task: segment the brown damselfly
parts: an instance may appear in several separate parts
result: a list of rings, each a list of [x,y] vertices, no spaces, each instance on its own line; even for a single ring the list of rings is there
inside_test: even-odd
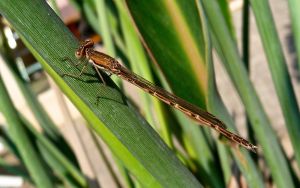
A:
[[[81,43],[77,50],[75,54],[78,59],[87,59],[94,66],[96,71],[103,81],[104,81],[98,69],[103,70],[111,74],[114,74],[127,81],[137,86],[142,89],[146,92],[159,99],[165,103],[181,111],[189,117],[200,123],[201,125],[205,125],[212,128],[227,138],[234,143],[238,144],[242,146],[251,151],[256,152],[257,147],[249,142],[243,138],[227,130],[223,122],[218,119],[213,115],[186,101],[172,94],[161,88],[154,85],[143,78],[137,75],[126,68],[122,65],[115,59],[103,53],[94,50],[94,42],[91,40],[86,40]],[[82,74],[84,69],[87,65],[87,62],[81,71],[79,75]]]

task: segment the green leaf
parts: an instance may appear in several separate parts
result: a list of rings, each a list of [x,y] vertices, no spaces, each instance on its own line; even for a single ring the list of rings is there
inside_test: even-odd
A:
[[[83,175],[75,165],[70,161],[68,159],[65,155],[65,154],[60,151],[56,145],[52,143],[49,139],[38,132],[24,117],[21,117],[22,122],[23,124],[30,133],[31,134],[31,138],[34,139],[39,149],[41,154],[44,158],[47,163],[51,166],[54,172],[63,177],[67,179],[72,177],[81,187],[87,187],[87,184],[85,179]]]
[[[28,105],[32,111],[35,116],[35,117],[48,136],[52,138],[53,140],[57,140],[59,139],[59,135],[58,131],[56,127],[37,100],[37,98],[31,90],[30,87],[29,83],[24,80],[19,71],[16,63],[8,46],[8,44],[3,31],[3,27],[1,24],[0,38],[1,36],[1,54],[4,60],[4,62],[7,66],[17,84],[21,91]]]
[[[134,21],[143,39],[144,44],[153,62],[158,64],[173,92],[184,99],[203,108],[206,108],[207,82],[207,76],[204,52],[203,38],[201,21],[198,14],[197,6],[194,1],[148,1],[126,0],[127,4]],[[201,130],[196,123],[192,121],[181,113],[176,111],[176,115],[183,128],[185,145],[189,154],[192,158],[198,164],[200,177],[201,181],[212,187],[220,187],[224,186],[223,180],[219,171],[220,166],[214,157],[213,150],[211,150],[210,138],[205,139],[208,134],[206,130]],[[156,10],[152,15],[146,14],[150,10]]]
[[[46,70],[75,105],[91,125],[98,135],[100,135],[117,157],[123,162],[127,169],[146,187],[162,187],[166,186],[177,187],[199,187],[200,185],[193,175],[187,170],[170,150],[162,141],[155,131],[128,105],[126,100],[113,83],[106,77],[106,86],[100,83],[94,70],[89,68],[88,72],[78,79],[66,76],[61,77],[62,73],[78,74],[79,70],[77,69],[68,62],[61,60],[66,57],[75,62],[74,50],[78,47],[78,43],[70,33],[61,21],[44,1],[34,0],[25,0],[21,1],[13,0],[0,1],[0,11],[10,22],[13,26],[24,39],[37,59],[41,62]]]
[[[231,14],[229,4],[230,2],[227,0],[218,0],[217,3],[218,3],[224,18],[227,26],[230,31],[231,34],[233,39],[236,39],[236,35],[235,30],[233,23]]]
[[[115,58],[116,54],[112,38],[112,34],[108,23],[108,10],[106,9],[105,0],[95,0],[96,9],[98,17],[98,27],[100,27],[101,33],[102,33],[104,46],[108,54]]]
[[[282,149],[270,124],[270,122],[255,91],[253,86],[248,78],[246,69],[240,59],[236,45],[230,36],[230,32],[226,26],[225,21],[220,13],[220,10],[216,1],[201,0],[209,22],[210,27],[215,38],[214,44],[222,53],[221,55],[224,59],[223,63],[237,90],[245,107],[257,139],[264,154],[267,164],[278,187],[294,187],[291,177],[291,173],[288,168],[288,164],[284,156]]]
[[[297,101],[288,71],[286,63],[283,52],[272,16],[268,1],[264,0],[250,0],[251,4],[256,20],[257,25],[265,51],[268,60],[269,66],[276,91],[284,117],[286,124],[287,129],[292,143],[296,160],[299,168],[300,166],[300,147],[299,143],[300,133],[300,114],[298,106]],[[296,35],[297,37],[297,30]]]
[[[206,86],[206,73],[202,67],[206,67],[202,57],[200,44],[202,43],[200,22],[195,4],[190,4],[185,2],[186,6],[180,7],[176,1],[168,3],[159,1],[144,2],[132,0],[128,0],[127,3],[135,22],[143,38],[148,49],[150,50],[152,61],[159,63],[159,66],[164,74],[173,91],[179,96],[202,107],[205,107],[205,99],[204,94]],[[148,10],[155,10],[155,14],[151,14],[151,17],[144,13]],[[191,19],[189,23],[187,23],[187,18]],[[179,77],[176,73],[183,75]],[[188,88],[189,93],[184,88]],[[194,72],[199,70],[202,72]]]
[[[54,142],[59,146],[58,148],[65,153],[65,154],[73,163],[77,165],[77,162],[73,152],[60,133],[59,133],[57,128],[44,109],[37,99],[37,96],[32,92],[30,84],[24,80],[19,71],[17,67],[17,64],[12,55],[7,43],[7,41],[2,30],[0,30],[2,42],[1,49],[1,53],[5,63],[17,84],[27,103],[34,116],[38,122],[45,134],[47,136]]]
[[[8,130],[11,137],[16,146],[25,165],[29,172],[29,173],[37,187],[49,187],[49,188],[53,187],[50,176],[49,176],[47,171],[44,167],[41,159],[31,142],[26,132],[18,115],[18,113],[14,107],[3,82],[2,78],[0,76],[0,103],[1,101],[0,110],[4,116],[8,125],[9,125]]]
[[[203,22],[203,26],[205,42],[206,46],[206,58],[208,75],[208,97],[207,104],[209,111],[217,115],[222,121],[226,123],[227,127],[231,130],[234,130],[236,133],[236,129],[234,123],[227,110],[217,90],[215,79],[215,75],[213,67],[212,50],[212,46],[209,34],[209,29],[208,25],[207,18],[204,13],[202,4],[199,1],[199,12]],[[232,149],[232,153],[239,167],[243,174],[246,179],[247,183],[250,187],[264,187],[263,181],[260,173],[250,155],[244,148],[242,152],[236,149]],[[228,186],[231,176],[232,176],[231,172],[230,161],[231,157],[228,153],[228,149],[226,149],[222,143],[218,142],[217,144],[219,153],[219,156],[222,163],[222,169],[224,173],[226,183]]]
[[[300,8],[300,1],[296,0],[288,0],[291,20],[292,29],[293,33],[293,36],[295,40],[295,44],[297,52],[298,67],[300,67],[300,32],[300,24],[299,20],[298,20],[300,16],[300,12],[298,11]]]
[[[146,54],[144,50],[141,42],[132,22],[131,21],[130,16],[126,8],[126,4],[122,1],[115,1],[116,6],[118,10],[120,16],[121,27],[126,45],[126,51],[128,55],[130,64],[133,72],[139,75],[143,75],[143,78],[153,83],[154,81]],[[140,89],[141,106],[147,120],[153,127],[158,127],[157,124],[159,125],[159,129],[162,137],[169,147],[173,148],[173,143],[170,132],[169,127],[167,123],[167,117],[165,117],[164,108],[163,104],[158,100],[141,90]]]

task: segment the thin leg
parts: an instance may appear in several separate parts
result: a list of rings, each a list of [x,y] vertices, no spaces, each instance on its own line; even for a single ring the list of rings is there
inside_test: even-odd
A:
[[[83,61],[79,61],[76,63],[73,62],[70,58],[66,57],[65,57],[61,59],[63,60],[61,61],[66,61],[71,63],[76,67],[82,63],[83,63]]]
[[[84,71],[86,68],[88,64],[88,61],[85,61],[84,63],[85,63],[79,74],[77,75],[66,73],[65,73],[61,75],[62,77],[66,76],[70,76],[75,78],[79,78],[84,72]],[[83,63],[82,61],[79,61],[79,62],[75,64],[74,62],[69,59],[64,59],[70,62],[72,62],[73,65],[77,67],[79,64]]]
[[[98,75],[102,81],[104,85],[107,85],[101,73],[98,69],[94,62],[92,62],[93,65]],[[98,106],[100,98],[99,95],[96,100],[96,101],[95,105]]]
[[[88,65],[88,61],[86,61],[79,75],[80,76],[81,76]]]
[[[92,62],[95,69],[98,75],[102,81],[105,86],[106,84],[106,83],[100,72],[97,67],[94,63],[95,62]]]

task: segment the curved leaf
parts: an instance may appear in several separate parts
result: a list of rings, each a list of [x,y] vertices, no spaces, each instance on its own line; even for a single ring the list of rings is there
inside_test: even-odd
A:
[[[258,28],[268,61],[269,67],[272,77],[278,98],[286,124],[286,125],[294,151],[295,157],[299,168],[300,166],[300,147],[299,143],[300,131],[300,113],[291,80],[287,67],[286,62],[276,29],[275,24],[273,20],[270,7],[268,1],[264,0],[250,0],[253,11],[256,18],[256,21]]]
[[[206,107],[207,83],[207,76],[204,52],[205,48],[201,29],[202,27],[198,12],[197,6],[194,1],[150,1],[126,0],[127,4],[134,21],[142,37],[147,50],[153,62],[157,63],[159,67],[162,71],[174,93],[192,103],[204,108]],[[199,169],[200,179],[204,181],[212,187],[220,187],[224,186],[222,177],[219,171],[219,162],[215,160],[212,148],[213,144],[210,143],[211,139],[206,139],[208,134],[207,130],[202,130],[192,121],[181,113],[175,112],[184,132],[184,139],[187,150],[191,156],[199,164]],[[155,13],[150,13],[149,10],[155,10]]]
[[[288,164],[273,129],[272,128],[269,120],[255,91],[253,86],[248,78],[246,69],[240,59],[236,45],[232,39],[230,33],[220,12],[217,2],[215,1],[202,0],[204,9],[208,19],[212,33],[215,36],[214,45],[223,54],[219,54],[224,58],[223,62],[243,102],[251,123],[257,139],[264,154],[267,164],[278,187],[294,187],[291,177],[291,173],[289,170]]]
[[[0,11],[10,22],[18,32],[28,43],[32,48],[30,49],[42,64],[45,69],[53,78],[65,93],[89,122],[100,137],[101,136],[114,153],[143,185],[147,187],[161,187],[165,186],[178,187],[199,187],[200,185],[190,172],[186,169],[171,151],[162,141],[155,131],[128,105],[123,95],[121,95],[115,85],[106,77],[107,86],[100,84],[98,79],[94,70],[90,68],[87,73],[78,79],[66,76],[61,77],[62,73],[77,74],[80,72],[68,62],[61,60],[66,57],[75,62],[74,51],[77,47],[78,43],[51,9],[44,1],[34,0],[25,0],[21,1],[13,0],[0,1]]]
[[[39,187],[47,187],[51,188],[53,185],[50,177],[43,163],[41,158],[35,149],[28,136],[26,132],[18,115],[17,111],[14,107],[3,82],[2,78],[0,76],[0,99],[1,105],[0,109],[6,119],[9,126],[8,129],[10,135],[17,148],[24,163],[29,172],[29,173],[35,184]]]

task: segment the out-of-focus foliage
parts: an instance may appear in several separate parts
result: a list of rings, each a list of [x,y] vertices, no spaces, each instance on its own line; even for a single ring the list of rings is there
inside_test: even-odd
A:
[[[226,124],[229,130],[236,132],[236,126],[219,95],[215,82],[213,51],[219,56],[245,107],[251,131],[247,137],[254,139],[259,148],[258,154],[251,154],[244,149],[232,147],[205,127],[201,127],[184,115],[142,92],[136,98],[129,94],[127,100],[114,83],[105,75],[106,85],[101,84],[92,67],[79,80],[68,77],[61,78],[61,73],[78,73],[77,69],[59,61],[63,56],[75,61],[74,50],[78,43],[44,2],[38,2],[33,6],[25,0],[21,2],[4,0],[0,5],[0,11],[22,37],[45,69],[54,79],[83,115],[98,135],[105,141],[120,163],[120,169],[128,187],[142,186],[149,187],[199,187],[200,183],[207,187],[228,187],[234,179],[240,183],[240,176],[244,176],[248,187],[264,187],[267,183],[279,187],[298,187],[299,181],[275,133],[252,83],[243,60],[248,61],[249,38],[251,34],[248,30],[244,30],[243,45],[243,57],[239,53],[233,24],[229,8],[228,1],[208,0],[165,1],[113,0],[109,1],[101,0],[71,0],[81,13],[83,18],[102,39],[104,50],[109,54],[121,60],[128,68],[152,82],[163,87],[186,100],[214,114]],[[249,0],[257,25],[265,51],[281,108],[292,145],[298,168],[300,163],[300,150],[297,140],[300,136],[300,117],[298,107],[275,26],[267,0]],[[63,158],[50,143],[28,127],[28,134],[35,135],[35,138],[50,149],[48,159],[54,159],[65,165],[63,169],[69,172],[80,186],[86,186],[80,174],[70,163],[59,161]],[[296,7],[300,5],[295,1],[289,0],[291,12],[293,31],[297,33]],[[249,28],[248,15],[247,6],[244,10],[244,28]],[[32,181],[37,184],[36,177],[28,170]],[[64,177],[63,170],[57,172],[60,178]],[[122,82],[117,77],[111,76],[115,81]],[[126,92],[124,84],[117,84]],[[268,177],[262,177],[266,172],[270,172]],[[257,164],[263,163],[264,169]],[[28,177],[28,173],[24,173],[24,177]],[[296,42],[299,37],[295,34]]]

